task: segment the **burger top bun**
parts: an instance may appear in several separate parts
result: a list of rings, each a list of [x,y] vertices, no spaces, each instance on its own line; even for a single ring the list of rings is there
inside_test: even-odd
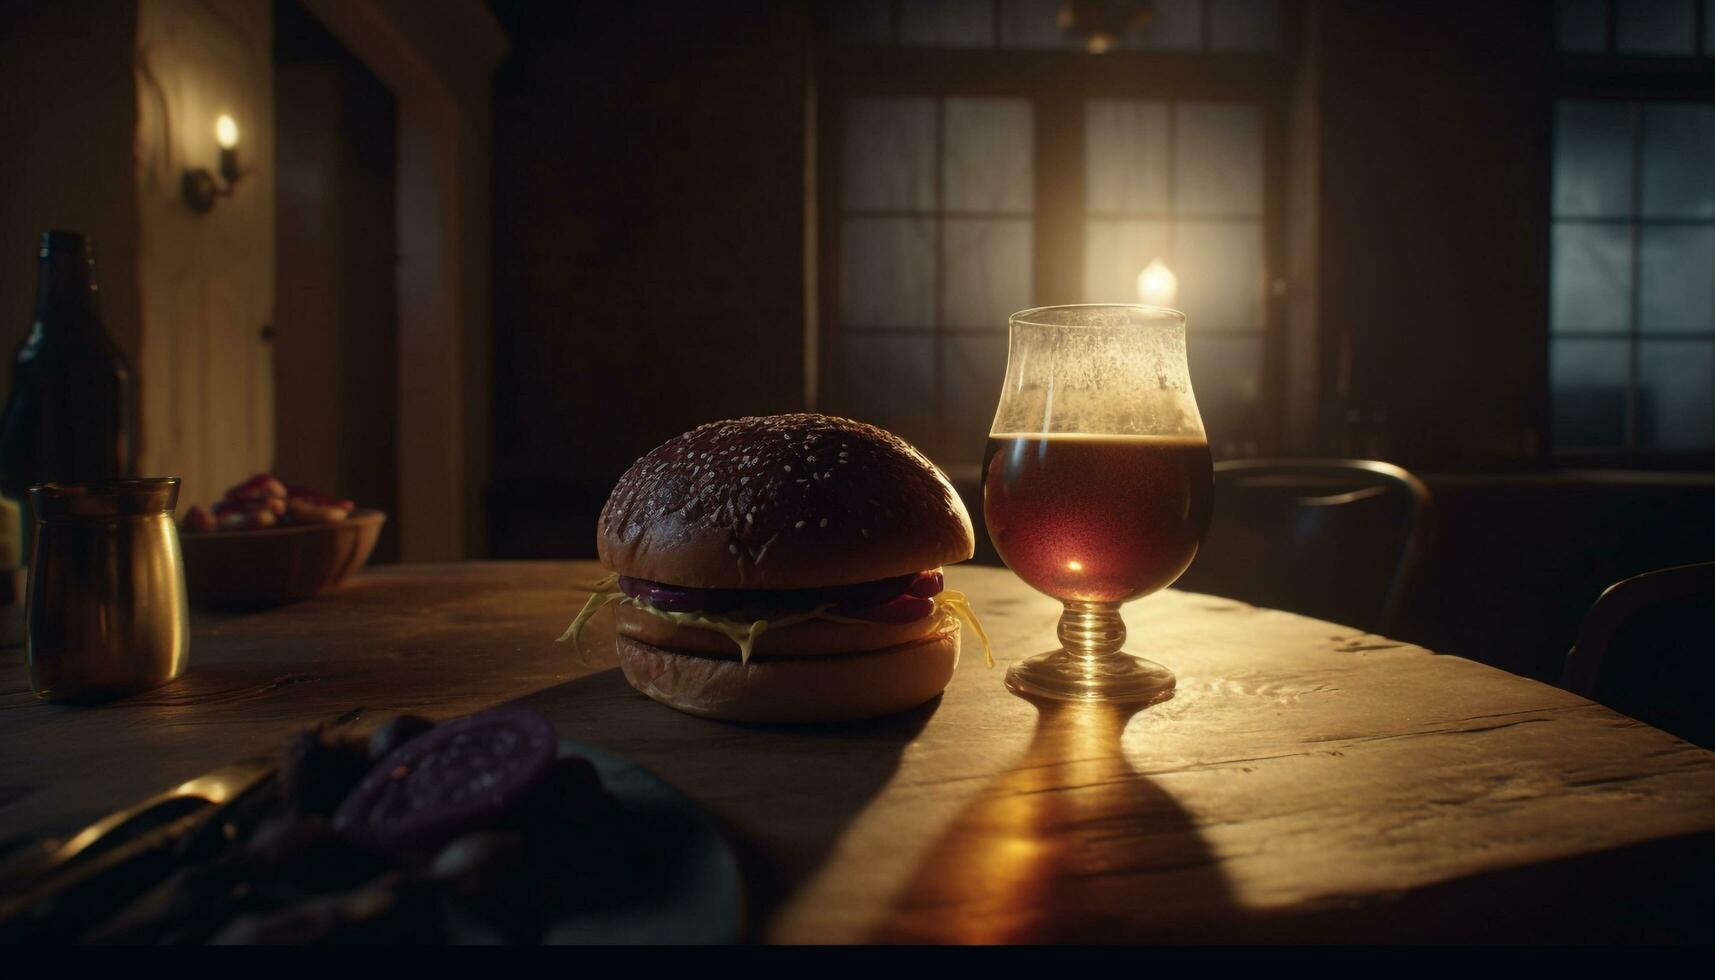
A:
[[[917,450],[881,428],[842,418],[806,413],[746,418],[706,424],[661,445],[634,463],[621,478],[603,509],[597,528],[598,555],[605,566],[623,575],[681,586],[703,588],[792,589],[854,584],[932,568],[970,558],[974,552],[973,528],[966,509],[945,476]]]

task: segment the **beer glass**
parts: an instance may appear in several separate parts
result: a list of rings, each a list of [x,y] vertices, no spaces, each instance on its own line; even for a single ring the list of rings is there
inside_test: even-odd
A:
[[[1057,699],[1153,703],[1172,697],[1176,680],[1168,668],[1122,651],[1126,636],[1120,605],[1169,586],[1192,563],[1212,511],[1212,462],[1188,372],[1184,315],[1177,311],[1144,306],[1084,305],[1033,309],[1012,315],[1006,377],[986,450],[983,479],[985,519],[998,554],[1028,585],[1064,603],[1057,633],[1061,647],[1013,664],[1006,681],[1015,692]]]

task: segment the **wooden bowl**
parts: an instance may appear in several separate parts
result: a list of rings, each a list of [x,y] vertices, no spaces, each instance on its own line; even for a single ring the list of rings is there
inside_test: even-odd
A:
[[[253,530],[182,533],[180,537],[190,601],[199,607],[229,609],[261,609],[306,599],[339,585],[365,564],[375,545],[387,515],[376,509],[356,509],[343,521],[324,524],[298,525]]]

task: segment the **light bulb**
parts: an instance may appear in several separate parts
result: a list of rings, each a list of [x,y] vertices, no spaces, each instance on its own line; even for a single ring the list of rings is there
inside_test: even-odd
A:
[[[230,150],[236,147],[239,139],[239,134],[237,124],[230,115],[222,114],[217,119],[215,123],[215,136],[218,146],[224,150]]]

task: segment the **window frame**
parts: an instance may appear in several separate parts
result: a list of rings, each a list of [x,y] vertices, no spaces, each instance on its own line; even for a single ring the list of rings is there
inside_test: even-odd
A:
[[[1260,108],[1263,130],[1263,244],[1266,281],[1263,288],[1257,448],[1261,454],[1279,451],[1286,432],[1286,291],[1278,287],[1286,276],[1287,120],[1302,13],[1297,4],[1282,2],[1275,52],[1164,52],[1123,50],[1094,55],[1075,50],[934,48],[839,44],[819,35],[812,53],[815,246],[815,409],[836,411],[852,402],[844,390],[842,363],[844,329],[840,319],[840,249],[846,100],[853,98],[1020,98],[1033,106],[1032,306],[1082,302],[1085,223],[1083,106],[1088,99],[1248,102]],[[940,430],[933,444],[920,447],[932,457],[975,472],[977,460],[950,456]]]
[[[1705,15],[1712,5],[1701,2],[1694,3],[1694,53],[1678,55],[1628,55],[1616,51],[1616,4],[1611,0],[1606,5],[1605,52],[1563,52],[1558,49],[1558,3],[1549,44],[1553,50],[1554,73],[1545,110],[1551,135],[1544,185],[1546,223],[1542,238],[1545,254],[1552,254],[1554,230],[1561,219],[1554,212],[1556,123],[1558,105],[1564,101],[1635,103],[1639,110],[1651,103],[1685,103],[1715,105],[1715,53],[1706,42]],[[1556,339],[1614,339],[1605,334],[1555,334],[1553,330],[1553,261],[1544,263],[1546,281],[1539,366],[1543,380],[1540,413],[1544,455],[1554,463],[1579,467],[1660,470],[1715,468],[1715,448],[1687,450],[1629,447],[1561,447],[1556,439],[1551,355]],[[1629,302],[1627,419],[1627,441],[1636,443],[1639,345],[1637,322],[1640,285],[1635,274],[1639,248],[1638,231],[1647,226],[1673,223],[1673,219],[1650,219],[1637,214],[1623,220],[1634,236],[1630,246],[1634,271]],[[1633,145],[1634,168],[1638,167],[1639,146]],[[1576,222],[1601,223],[1596,219],[1565,219]],[[1640,173],[1633,173],[1634,187],[1641,178]],[[1634,128],[1634,145],[1640,136]]]

